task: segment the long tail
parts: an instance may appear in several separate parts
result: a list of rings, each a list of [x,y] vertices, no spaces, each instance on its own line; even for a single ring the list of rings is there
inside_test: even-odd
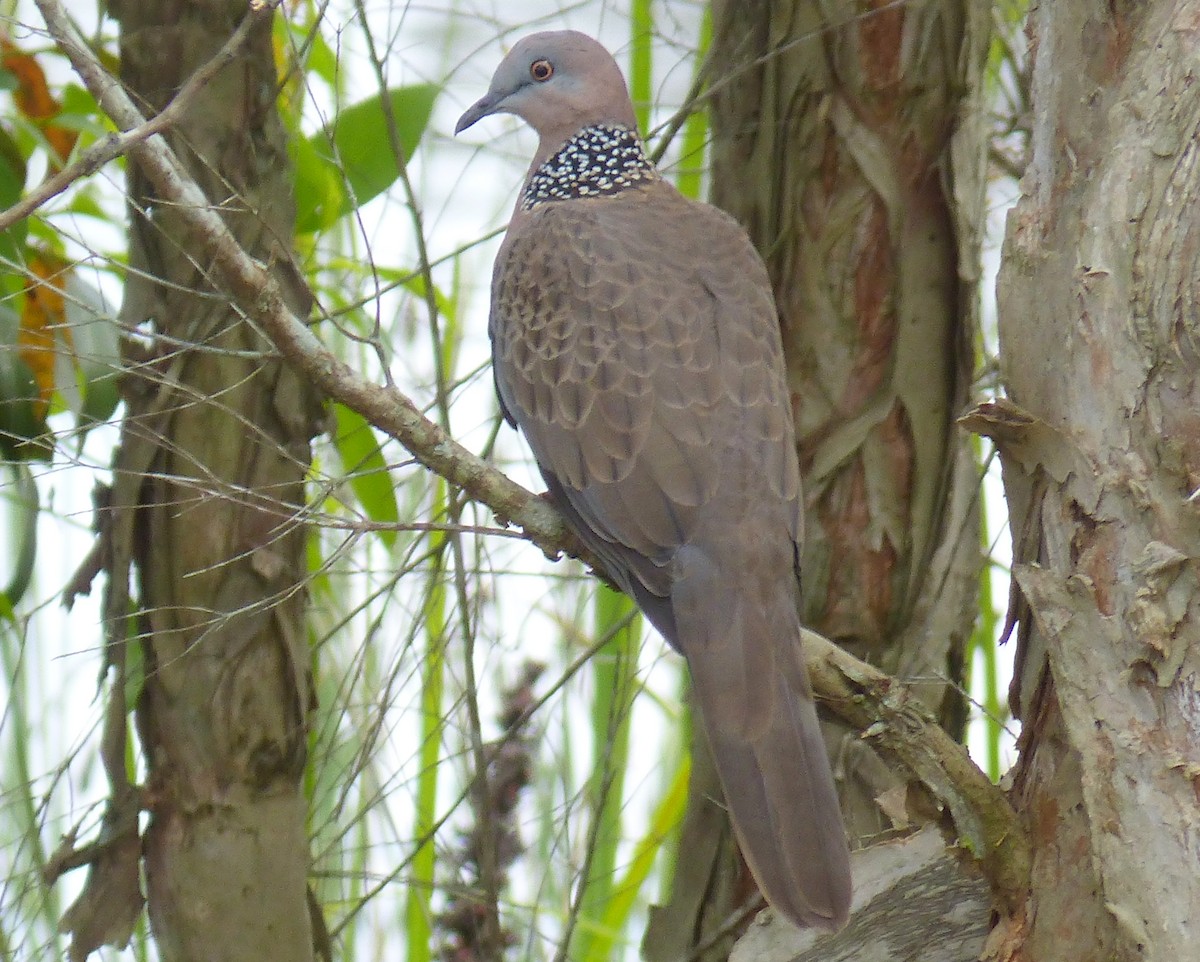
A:
[[[689,663],[694,689],[738,840],[750,869],[769,903],[796,924],[838,930],[848,918],[851,895],[849,857],[837,796],[800,649],[800,627],[791,584],[779,582],[778,569],[764,584],[749,567],[723,572],[704,552],[686,547],[675,558],[680,567],[671,598],[681,647]]]

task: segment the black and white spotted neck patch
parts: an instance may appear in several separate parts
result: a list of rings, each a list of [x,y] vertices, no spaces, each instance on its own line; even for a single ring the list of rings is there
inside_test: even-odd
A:
[[[646,156],[637,134],[624,126],[612,125],[595,125],[584,128],[534,171],[522,194],[520,207],[525,211],[546,202],[612,195],[643,181],[660,179],[660,174]]]

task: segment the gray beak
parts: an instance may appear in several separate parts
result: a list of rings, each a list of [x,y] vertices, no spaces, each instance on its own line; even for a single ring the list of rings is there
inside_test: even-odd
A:
[[[488,93],[465,111],[458,120],[454,131],[456,135],[470,127],[482,118],[494,112],[496,108],[504,98],[490,91]]]

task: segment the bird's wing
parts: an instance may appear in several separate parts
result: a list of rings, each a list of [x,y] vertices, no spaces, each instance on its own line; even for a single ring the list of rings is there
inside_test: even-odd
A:
[[[763,489],[739,492],[742,498],[768,497],[790,507],[793,538],[799,536],[799,485],[777,320],[766,271],[747,238],[732,219],[711,207],[687,201],[663,183],[608,198],[543,205],[515,219],[495,267],[491,326],[497,387],[506,413],[519,424],[553,490],[557,485],[584,528],[581,533],[608,561],[617,556],[649,592],[664,598],[668,589],[663,566],[696,529],[699,508],[719,498],[723,468],[729,458],[752,459]]]

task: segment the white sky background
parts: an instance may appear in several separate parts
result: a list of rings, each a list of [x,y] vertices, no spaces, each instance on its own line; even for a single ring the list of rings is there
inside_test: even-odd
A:
[[[420,199],[431,259],[437,260],[504,224],[536,140],[511,117],[486,118],[457,140],[451,135],[457,115],[484,92],[496,63],[516,39],[532,30],[571,27],[600,37],[627,67],[627,5],[613,2],[431,2],[420,4],[368,2],[375,42],[386,59],[389,86],[425,82],[443,85],[426,138],[411,167],[414,190]],[[96,694],[99,586],[68,615],[59,608],[58,592],[90,547],[92,472],[67,469],[77,460],[103,470],[108,464],[115,430],[92,431],[83,452],[60,452],[54,466],[36,466],[43,500],[37,576],[21,611],[31,613],[23,670],[42,716],[31,719],[35,796],[53,789],[58,818],[52,830],[64,832],[104,793],[92,740],[101,709]],[[455,434],[477,451],[490,433],[494,411],[486,334],[487,291],[498,238],[475,247],[462,257],[466,338],[458,371],[479,371],[454,402]],[[656,4],[655,101],[652,127],[666,119],[682,101],[691,77],[693,47],[704,4],[698,0],[665,0]],[[499,604],[503,620],[480,630],[481,641],[496,636],[505,640],[494,661],[483,655],[483,672],[510,669],[517,651],[551,659],[558,626],[543,604],[545,589],[534,578],[524,579],[529,596],[515,598],[510,577]],[[411,222],[398,189],[364,208],[358,245],[364,256],[389,267],[410,268],[417,262]],[[375,85],[351,3],[338,0],[330,8],[325,38],[340,51],[349,103],[371,95]],[[983,290],[985,317],[994,332],[993,286],[1005,208],[1016,195],[1012,184],[994,188]],[[397,354],[391,368],[400,388],[421,405],[433,399],[431,374],[421,351]],[[680,664],[652,637],[643,656],[648,684],[666,699],[673,698]],[[521,484],[542,489],[523,442],[505,427],[498,440],[497,458]],[[984,485],[997,559],[1006,565],[1009,545],[997,470]],[[656,756],[644,752],[629,777],[631,817],[645,814],[638,785],[657,785]],[[550,570],[535,548],[507,543],[487,548],[531,573]],[[80,250],[121,250],[124,238],[96,236],[94,221],[72,225],[59,220],[55,225],[78,233]],[[389,749],[398,772],[412,768],[412,746],[399,728]],[[661,730],[664,717],[657,708],[639,708],[634,731]],[[381,309],[386,325],[392,312],[408,311],[419,330],[424,314],[392,297]],[[323,90],[313,101],[310,131],[333,108]],[[120,210],[121,173],[113,166],[106,169],[114,209]],[[95,15],[91,0],[68,0],[68,6],[81,20]],[[78,749],[68,777],[53,785],[57,765]],[[997,575],[994,592],[998,607],[1007,600],[1007,580]],[[83,879],[69,877],[61,887],[64,906]],[[17,20],[39,25],[37,12],[23,3]],[[402,463],[406,456],[394,443],[384,450],[390,462]],[[448,264],[435,272],[438,283],[448,288],[453,279]],[[654,749],[660,739],[638,735],[633,742]],[[111,302],[119,304],[120,290],[107,290]],[[1000,655],[1005,673],[1012,648]],[[531,898],[537,882],[523,880]],[[981,729],[973,727],[972,744],[977,746]],[[0,727],[13,724],[3,712]],[[378,554],[373,567],[387,567]]]

